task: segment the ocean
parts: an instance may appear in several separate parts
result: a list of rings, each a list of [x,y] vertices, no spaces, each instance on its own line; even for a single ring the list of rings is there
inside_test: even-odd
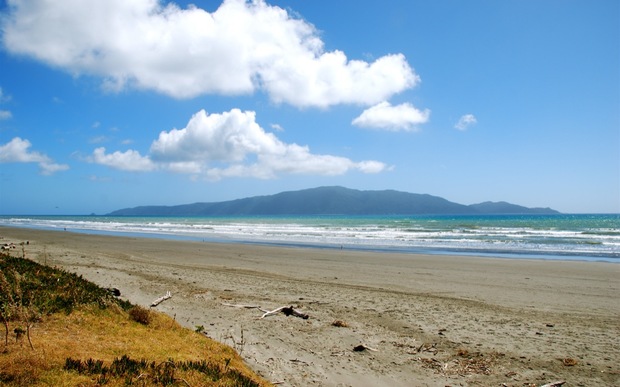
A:
[[[562,214],[558,215],[494,215],[464,216],[261,216],[241,217],[118,217],[96,216],[0,216],[0,226],[21,227],[87,233],[219,242],[250,243],[321,248],[368,250],[386,252],[471,255],[516,258],[578,260],[620,262],[620,214]]]

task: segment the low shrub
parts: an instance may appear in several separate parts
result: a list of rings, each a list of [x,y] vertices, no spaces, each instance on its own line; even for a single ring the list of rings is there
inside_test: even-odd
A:
[[[143,307],[139,306],[135,306],[129,310],[128,313],[132,320],[144,325],[149,325],[151,322],[151,312],[147,309]]]

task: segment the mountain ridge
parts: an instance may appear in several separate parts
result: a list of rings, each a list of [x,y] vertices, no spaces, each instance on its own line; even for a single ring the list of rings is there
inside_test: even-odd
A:
[[[281,215],[444,215],[509,214],[555,214],[560,213],[550,208],[530,208],[505,202],[486,202],[470,205],[459,204],[437,196],[392,190],[358,190],[335,186],[328,186],[292,191],[286,191],[271,195],[257,196],[219,202],[201,202],[169,206],[142,206],[120,209],[107,214],[107,216],[214,216]]]

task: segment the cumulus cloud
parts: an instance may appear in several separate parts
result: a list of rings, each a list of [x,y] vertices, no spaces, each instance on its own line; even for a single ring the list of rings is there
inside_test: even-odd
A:
[[[15,137],[9,142],[3,145],[0,145],[0,163],[38,163],[42,175],[50,175],[56,172],[63,171],[69,169],[68,165],[55,163],[53,160],[46,155],[38,152],[30,151],[29,149],[32,145],[28,140]]]
[[[102,77],[104,88],[117,91],[129,87],[152,90],[177,98],[190,98],[205,94],[248,94],[262,89],[277,103],[286,103],[300,107],[325,107],[336,104],[375,104],[416,85],[420,79],[401,53],[381,56],[373,62],[348,59],[342,51],[326,51],[314,26],[279,7],[269,5],[263,0],[225,0],[212,14],[193,5],[184,9],[172,3],[164,4],[159,0],[68,0],[58,1],[36,0],[11,0],[2,25],[2,43],[9,52],[28,56],[76,75],[86,74]]]
[[[380,129],[395,131],[409,131],[416,130],[417,125],[428,122],[430,115],[430,110],[426,109],[422,111],[407,103],[394,106],[389,103],[384,101],[367,109],[359,116],[352,121],[352,124],[360,127]]]
[[[89,161],[121,170],[142,172],[147,171],[151,171],[155,169],[155,164],[147,157],[140,156],[140,153],[134,150],[128,150],[124,152],[116,151],[107,155],[105,147],[99,147],[94,150],[93,154],[89,159]]]
[[[147,156],[142,156],[138,151],[130,150],[123,152],[106,153],[105,148],[96,148],[89,161],[123,170],[138,171],[166,170],[171,172],[201,175],[209,179],[216,180],[228,177],[249,177],[265,179],[274,178],[282,174],[339,175],[355,170],[365,173],[377,173],[387,169],[386,165],[377,161],[369,161],[355,162],[347,158],[330,155],[313,154],[307,146],[284,143],[273,134],[265,131],[256,121],[254,112],[234,109],[228,112],[208,114],[203,109],[192,116],[185,128],[162,131],[152,143]]]
[[[466,114],[462,116],[461,116],[457,123],[455,124],[454,128],[462,131],[466,130],[471,126],[477,123],[477,121],[476,117],[472,114]]]

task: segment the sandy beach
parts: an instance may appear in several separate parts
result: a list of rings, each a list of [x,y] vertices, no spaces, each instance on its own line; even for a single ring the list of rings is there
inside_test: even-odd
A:
[[[285,386],[534,386],[564,380],[564,386],[620,386],[620,264],[610,263],[401,254],[325,249],[313,249],[120,237],[0,227],[0,244],[28,242],[24,247],[26,257],[75,272],[104,287],[117,287],[128,301],[145,306],[170,290],[173,297],[155,307],[190,328],[203,327],[206,335],[235,347],[253,369],[274,383]],[[261,318],[264,310],[271,310],[289,305],[309,316],[305,319],[280,313]],[[10,253],[21,257],[20,245]]]

